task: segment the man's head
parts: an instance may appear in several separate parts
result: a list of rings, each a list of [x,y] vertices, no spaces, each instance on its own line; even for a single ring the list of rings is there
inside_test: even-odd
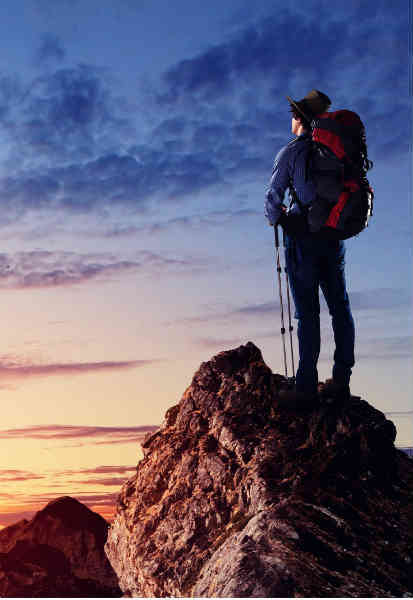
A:
[[[331,100],[323,93],[317,90],[311,90],[303,100],[295,101],[287,96],[287,98],[290,104],[292,115],[292,131],[295,135],[299,135],[310,129],[311,121],[317,116],[325,112],[331,104]]]

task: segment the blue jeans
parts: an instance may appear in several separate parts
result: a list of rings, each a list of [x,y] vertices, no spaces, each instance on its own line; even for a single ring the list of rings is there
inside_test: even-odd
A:
[[[299,364],[296,376],[296,390],[311,394],[316,392],[318,381],[317,363],[320,351],[320,315],[319,292],[320,286],[326,301],[331,317],[335,343],[334,363],[332,375],[334,380],[340,383],[349,384],[354,358],[355,329],[345,282],[344,268],[345,247],[342,241],[319,239],[312,235],[302,238],[294,238],[286,236],[286,266],[296,311],[294,316],[298,321],[297,333],[299,348]]]

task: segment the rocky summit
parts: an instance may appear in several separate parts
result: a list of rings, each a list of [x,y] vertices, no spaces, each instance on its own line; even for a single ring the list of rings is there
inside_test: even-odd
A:
[[[108,523],[101,517],[73,498],[65,496],[51,502],[31,520],[23,520],[2,530],[0,534],[0,597],[118,597],[122,595],[117,583],[117,578],[104,552],[104,546],[107,537]]]
[[[273,374],[264,362],[258,348],[250,342],[234,350],[223,352],[202,364],[179,403],[168,410],[161,428],[143,442],[144,458],[139,462],[136,475],[121,488],[116,514],[105,548],[125,596],[268,597],[413,597],[413,461],[394,447],[396,432],[394,424],[366,401],[354,396],[344,402],[326,400],[313,408],[290,410],[277,407],[278,392],[287,382],[282,376]]]

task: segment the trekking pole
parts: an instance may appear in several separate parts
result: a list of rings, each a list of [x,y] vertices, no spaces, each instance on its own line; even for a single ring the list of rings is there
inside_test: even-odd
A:
[[[281,331],[283,346],[285,377],[288,378],[287,363],[286,352],[285,335],[284,312],[282,292],[281,267],[280,262],[279,243],[278,230],[278,226],[274,225],[275,238],[276,258],[277,269],[279,286],[280,308],[281,314]]]
[[[285,263],[284,266],[285,278],[287,293],[288,317],[289,323],[290,345],[291,350],[292,372],[292,379],[294,383],[295,377],[295,369],[294,356],[293,341],[293,337],[292,333],[294,329],[292,324],[291,313],[291,306],[289,285],[289,281],[287,269]],[[283,243],[284,251],[286,248],[285,233],[283,229]]]

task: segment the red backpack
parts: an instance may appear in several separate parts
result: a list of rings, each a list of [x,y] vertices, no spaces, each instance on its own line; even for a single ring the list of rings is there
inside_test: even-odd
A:
[[[374,192],[365,178],[359,163],[359,143],[361,134],[364,129],[362,121],[356,113],[348,110],[340,110],[323,113],[311,122],[312,146],[306,162],[306,177],[314,183],[318,195],[308,208],[303,209],[294,190],[292,190],[293,197],[306,213],[307,224],[310,232],[334,239],[346,239],[358,234],[367,226],[372,213]]]

